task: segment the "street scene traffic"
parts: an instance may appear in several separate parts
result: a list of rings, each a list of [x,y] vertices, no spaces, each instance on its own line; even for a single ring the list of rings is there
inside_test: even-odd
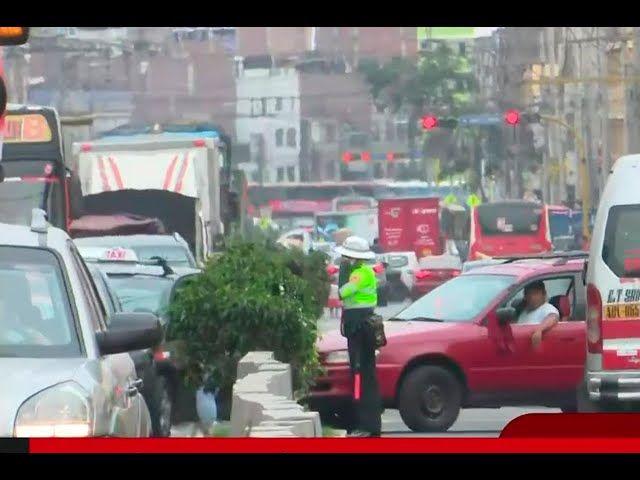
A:
[[[625,66],[640,65],[640,28],[629,27],[0,27],[0,371],[6,375],[0,419],[0,437],[326,437],[497,436],[511,420],[528,413],[636,412],[640,406],[640,198],[634,183],[640,167],[640,104],[632,99],[616,114],[612,84],[635,92],[637,79],[625,77]],[[579,62],[560,74],[559,57],[594,58],[604,64],[597,72]],[[555,52],[543,62],[540,52]]]

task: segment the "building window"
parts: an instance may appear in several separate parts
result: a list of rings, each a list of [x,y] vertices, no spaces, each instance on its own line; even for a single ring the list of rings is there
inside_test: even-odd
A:
[[[280,183],[285,181],[285,171],[284,167],[278,167],[277,170],[277,177],[276,182]]]
[[[408,124],[403,122],[402,123],[398,123],[396,124],[397,132],[397,139],[400,141],[406,141],[408,137]]]
[[[289,128],[287,131],[287,146],[290,147],[296,147],[297,143],[296,134],[296,130],[293,128]]]
[[[287,181],[290,182],[295,182],[296,180],[296,171],[295,167],[287,167]]]
[[[330,124],[326,126],[326,143],[332,143],[336,142],[336,126],[332,124]]]
[[[277,97],[275,100],[275,110],[278,111],[282,111],[283,107],[283,100],[281,97]]]
[[[284,130],[282,129],[277,129],[275,133],[275,142],[277,147],[282,147],[284,142]]]

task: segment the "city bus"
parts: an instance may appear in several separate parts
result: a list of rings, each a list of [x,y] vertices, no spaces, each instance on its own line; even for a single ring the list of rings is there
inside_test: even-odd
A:
[[[0,185],[0,222],[16,224],[30,224],[32,208],[40,208],[46,211],[50,223],[54,226],[66,230],[73,219],[80,216],[82,197],[79,181],[65,165],[61,130],[59,116],[55,109],[43,106],[32,106],[8,104],[6,113],[3,131],[4,138],[1,164],[4,180]]]
[[[473,208],[471,212],[470,238],[468,260],[478,260],[491,257],[498,257],[516,255],[540,254],[551,251],[553,247],[550,232],[548,209],[545,205],[539,203],[513,200],[484,204]]]

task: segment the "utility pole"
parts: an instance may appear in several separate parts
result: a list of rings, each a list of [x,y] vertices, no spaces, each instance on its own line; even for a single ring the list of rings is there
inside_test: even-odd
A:
[[[640,89],[638,84],[634,82],[626,83],[627,89],[625,98],[626,110],[626,154],[640,153],[640,141],[639,137],[640,127]],[[640,27],[633,27],[633,60],[630,66],[625,65],[625,76],[637,76],[640,72]]]
[[[601,155],[599,192],[602,193],[610,168],[609,137],[609,84],[600,84],[599,88],[601,101]],[[607,40],[602,41],[602,28],[597,26],[596,31],[597,39],[598,75],[603,76],[608,74]]]
[[[549,156],[562,168],[563,154],[561,147],[559,127],[554,124],[549,127],[549,147],[548,145]],[[556,75],[561,72],[555,70],[559,67],[557,51],[558,45],[558,41],[556,33],[556,27],[549,27],[546,29],[549,58],[549,67],[553,70],[552,75]],[[550,92],[551,102],[553,110],[553,115],[559,117],[563,117],[562,108],[562,100],[559,94],[557,85],[551,85]],[[558,187],[557,191],[561,201],[565,196],[565,189],[562,183],[562,176],[558,182]]]

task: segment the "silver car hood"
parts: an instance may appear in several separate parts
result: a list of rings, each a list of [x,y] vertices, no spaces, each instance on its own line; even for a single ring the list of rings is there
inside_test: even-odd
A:
[[[13,437],[15,417],[20,406],[29,398],[37,393],[54,385],[72,380],[78,371],[88,360],[84,358],[64,359],[36,359],[14,358],[0,358],[0,437]]]

